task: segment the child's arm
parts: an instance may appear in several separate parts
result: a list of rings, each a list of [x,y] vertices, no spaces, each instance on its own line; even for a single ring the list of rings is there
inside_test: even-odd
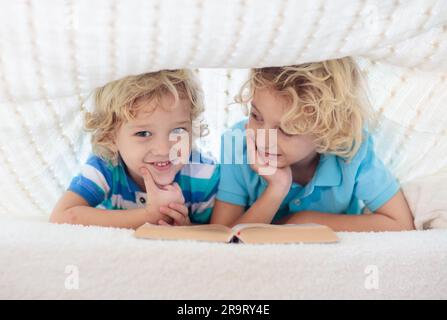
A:
[[[238,224],[245,223],[263,223],[270,224],[284,199],[289,192],[292,181],[292,173],[290,167],[278,168],[272,164],[264,161],[258,150],[254,141],[254,137],[252,133],[248,132],[246,138],[249,161],[250,167],[258,174],[263,176],[268,185],[261,195],[250,207],[246,212],[244,207],[217,200],[216,201],[212,216],[211,223],[222,224],[232,227]],[[228,177],[233,176],[233,185],[238,177],[231,171],[226,172],[222,171],[221,184],[225,178],[227,187],[231,185],[228,181]],[[226,152],[223,149],[222,153]]]
[[[244,213],[244,207],[217,200],[216,201],[211,220],[211,223],[222,224],[231,227],[243,223],[265,223],[270,224],[279,208],[281,203],[284,198],[284,193],[269,186],[250,208]]]
[[[73,192],[67,191],[61,198],[56,205],[50,217],[50,222],[57,223],[79,224],[87,226],[91,225],[124,228],[130,228],[134,229],[147,222],[155,224],[162,218],[161,214],[156,214],[149,212],[146,208],[142,208],[125,210],[111,210],[99,209],[91,207],[84,198]]]
[[[230,203],[222,201],[216,199],[211,218],[210,224],[219,224],[228,226],[232,226],[234,221],[235,221],[243,215],[244,211],[244,207]]]
[[[402,192],[398,191],[394,196],[373,214],[352,215],[324,213],[313,211],[303,211],[292,214],[280,220],[277,224],[287,224],[316,223],[326,225],[336,231],[354,231],[358,232],[363,231],[405,231],[414,230],[413,218],[410,209]]]
[[[134,229],[147,222],[154,224],[158,224],[162,220],[168,223],[172,223],[172,219],[160,212],[160,207],[172,203],[184,203],[184,199],[180,189],[173,186],[168,186],[162,190],[158,188],[148,170],[144,169],[141,173],[143,176],[149,200],[144,208],[120,210],[108,210],[93,208],[83,197],[72,191],[67,191],[55,206],[50,218],[50,222],[114,227],[127,228],[132,228]]]

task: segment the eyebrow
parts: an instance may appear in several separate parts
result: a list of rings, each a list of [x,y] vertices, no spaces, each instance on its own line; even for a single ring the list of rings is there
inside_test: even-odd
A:
[[[135,129],[146,128],[150,127],[150,124],[144,124],[140,125],[134,125],[130,126],[131,129]],[[185,120],[183,121],[178,121],[173,124],[175,126],[181,125],[183,124],[187,124],[191,122],[189,120]]]

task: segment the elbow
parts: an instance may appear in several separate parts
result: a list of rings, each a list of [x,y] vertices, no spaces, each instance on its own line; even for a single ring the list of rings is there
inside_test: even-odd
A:
[[[401,223],[402,228],[401,231],[414,231],[415,229],[415,227],[412,218],[411,220],[407,222]]]
[[[401,231],[414,231],[415,229],[414,221],[413,216],[410,211],[408,215],[407,215],[403,218],[399,219],[396,221],[401,228]]]
[[[60,219],[60,214],[57,212],[53,211],[50,216],[49,218],[49,222],[52,223],[59,223]]]
[[[386,224],[383,224],[383,231],[411,231],[415,230],[415,228],[412,217],[400,218],[393,217],[389,215],[383,213],[377,212],[375,212],[376,216],[381,216],[383,220],[384,219],[386,219],[382,222],[385,222],[386,220]]]
[[[49,222],[51,223],[62,224],[66,223],[71,224],[76,224],[76,213],[74,209],[75,208],[71,208],[61,211],[53,211],[51,215],[50,216]]]
[[[397,231],[414,231],[415,229],[415,227],[412,219],[408,219],[410,220],[401,221],[403,220],[395,220],[396,228]]]

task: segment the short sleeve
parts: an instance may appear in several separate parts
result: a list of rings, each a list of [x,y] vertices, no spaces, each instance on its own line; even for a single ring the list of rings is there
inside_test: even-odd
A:
[[[68,190],[78,194],[86,200],[90,206],[95,207],[101,203],[107,198],[110,188],[112,177],[111,170],[106,162],[100,158],[92,154],[81,168],[80,172],[77,176],[73,178],[68,188]]]
[[[246,164],[243,163],[244,156],[240,157],[241,155],[246,154],[245,145],[245,141],[240,147],[234,138],[233,132],[230,130],[223,134],[221,138],[221,176],[217,193],[217,199],[221,201],[244,207],[248,205],[248,196],[249,196],[246,185],[243,179],[243,168]]]
[[[198,177],[190,178],[191,180],[192,199],[190,216],[192,223],[209,223],[215,200],[220,176],[220,166],[217,164],[199,164],[202,168],[202,175],[199,179]]]
[[[373,212],[377,210],[387,202],[399,191],[400,187],[397,180],[376,155],[374,151],[374,144],[371,136],[367,134],[367,138],[363,145],[359,151],[362,155],[358,169],[355,183],[354,194],[358,199],[363,201],[366,207]]]

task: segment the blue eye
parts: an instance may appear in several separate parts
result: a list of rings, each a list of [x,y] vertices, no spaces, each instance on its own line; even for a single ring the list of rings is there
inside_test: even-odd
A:
[[[176,128],[171,131],[176,134],[181,134],[187,131],[185,128]]]
[[[135,135],[139,137],[148,137],[152,135],[152,133],[148,131],[139,131],[141,132],[137,132]]]

